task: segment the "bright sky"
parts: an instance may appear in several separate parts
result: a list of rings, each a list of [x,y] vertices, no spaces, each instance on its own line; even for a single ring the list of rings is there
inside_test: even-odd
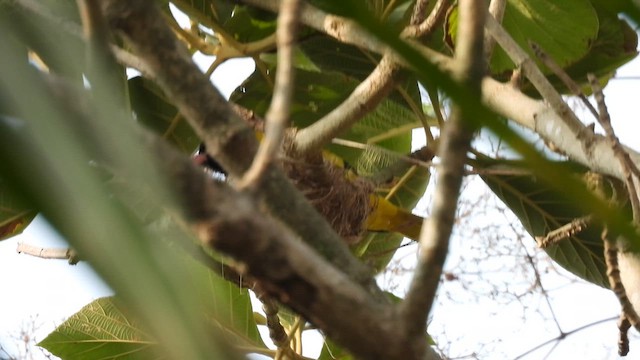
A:
[[[112,294],[111,290],[83,262],[73,267],[61,260],[45,260],[17,254],[15,250],[18,242],[44,247],[66,247],[65,243],[48,226],[42,219],[38,218],[22,235],[0,242],[0,345],[11,352],[17,351],[15,336],[34,319],[37,326],[36,339],[41,340],[66,318],[94,299]],[[508,358],[512,358],[541,343],[557,336],[557,326],[543,319],[549,318],[549,308],[539,297],[529,296],[506,304],[499,303],[487,296],[479,299],[476,305],[460,305],[474,296],[468,291],[491,291],[487,283],[512,284],[506,290],[519,292],[517,274],[499,271],[487,275],[482,284],[465,284],[461,281],[448,282],[443,286],[430,328],[435,335],[441,330],[446,334],[446,339],[460,348],[458,356],[471,354],[479,343],[500,341]],[[545,288],[550,291],[552,306],[561,328],[566,332],[601,319],[618,315],[618,302],[609,291],[584,283],[575,283],[562,276],[548,275],[543,278]],[[638,106],[637,96],[639,92],[640,60],[636,60],[618,71],[618,78],[633,77],[633,79],[611,81],[604,91],[614,127],[623,144],[639,149]],[[615,348],[617,333],[615,322],[611,321],[564,339],[547,359],[572,359],[579,355],[583,359],[616,359]],[[214,82],[226,96],[252,71],[252,61],[243,60],[238,63],[222,65],[214,75]],[[466,259],[476,256],[470,253],[483,250],[468,244],[473,238],[459,238],[453,242],[447,269],[455,272]],[[495,221],[507,226],[513,219],[497,213],[486,215],[484,221]],[[640,338],[632,331],[631,354],[640,355]],[[546,356],[549,346],[523,359],[540,359]],[[416,247],[408,247],[403,256],[409,264]],[[473,185],[465,191],[472,195],[483,191],[479,186]],[[535,253],[531,238],[525,238],[530,255]],[[496,258],[496,263],[514,260]],[[506,354],[496,354],[495,359],[503,359]],[[7,356],[0,352],[0,359]],[[401,284],[397,291],[403,292]]]

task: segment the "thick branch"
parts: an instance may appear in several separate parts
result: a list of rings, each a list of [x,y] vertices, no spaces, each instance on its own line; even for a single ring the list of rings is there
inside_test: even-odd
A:
[[[232,177],[238,178],[248,169],[256,152],[257,142],[254,132],[239,118],[221,95],[195,65],[183,44],[179,42],[163,20],[160,12],[150,1],[138,0],[133,1],[113,0],[103,2],[104,12],[111,26],[125,36],[136,52],[145,62],[161,86],[205,143],[208,150]],[[260,191],[257,195],[262,205],[287,224],[298,234],[338,267],[358,282],[364,284],[375,294],[381,295],[371,276],[369,269],[352,256],[343,240],[336,234],[330,226],[295,188],[282,172],[271,167],[264,175]]]
[[[401,307],[401,314],[409,337],[417,336],[426,330],[426,323],[437,288],[447,254],[449,241],[455,219],[455,215],[467,154],[473,134],[473,128],[464,118],[470,115],[457,103],[453,108],[451,118],[445,127],[438,153],[442,163],[438,168],[438,177],[431,217],[424,223],[420,241],[420,258],[409,291]],[[459,70],[456,77],[463,84],[480,93],[480,82],[485,70],[483,51],[483,33],[486,8],[484,2],[473,0],[460,0],[459,5],[459,23],[455,57]]]
[[[624,180],[624,174],[611,146],[604,137],[597,135],[591,140],[590,147],[591,151],[587,153],[570,128],[544,101],[535,100],[525,95],[511,85],[498,82],[486,76],[482,83],[482,99],[484,104],[501,115],[535,132],[547,141],[552,143],[559,149],[573,160],[583,164],[598,172]],[[635,164],[640,164],[640,154],[631,148],[623,147]]]
[[[260,289],[301,314],[329,336],[360,358],[437,359],[432,350],[417,356],[409,352],[405,338],[397,336],[396,320],[391,305],[376,301],[365,289],[318,255],[313,249],[298,240],[297,236],[279,222],[269,216],[258,212],[255,201],[247,194],[237,192],[226,184],[211,180],[186,157],[177,153],[155,137],[147,137],[152,151],[158,158],[158,165],[168,177],[182,204],[178,211],[188,226],[194,230],[203,245],[209,246],[235,259],[246,273],[258,282]]]

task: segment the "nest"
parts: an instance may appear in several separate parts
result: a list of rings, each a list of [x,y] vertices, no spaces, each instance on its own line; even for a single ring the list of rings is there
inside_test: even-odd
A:
[[[348,171],[323,158],[322,154],[315,154],[299,158],[290,157],[285,149],[285,154],[281,161],[282,168],[295,185],[325,218],[337,233],[341,236],[350,244],[355,244],[366,230],[366,220],[372,210],[370,203],[370,196],[374,190],[371,183],[356,177],[350,177]]]
[[[350,176],[348,171],[326,159],[319,153],[299,157],[292,155],[292,145],[296,130],[290,127],[285,133],[280,164],[285,173],[295,185],[325,218],[337,233],[341,236],[350,244],[356,244],[366,230],[366,220],[372,210],[370,202],[370,197],[374,189],[371,183],[361,178]],[[239,106],[234,106],[236,113],[247,122],[256,131],[264,132],[264,120],[256,115],[251,111]]]

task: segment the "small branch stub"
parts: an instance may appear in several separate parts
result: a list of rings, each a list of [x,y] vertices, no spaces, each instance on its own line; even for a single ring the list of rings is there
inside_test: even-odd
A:
[[[549,232],[546,236],[538,236],[534,238],[539,248],[546,248],[559,242],[569,238],[579,233],[588,227],[592,222],[592,216],[586,216],[579,218],[575,219],[569,223],[564,225],[559,228]]]
[[[80,260],[76,251],[70,248],[46,248],[38,247],[30,245],[23,243],[19,243],[17,247],[17,252],[44,259],[64,259],[68,260],[69,264],[73,265],[77,264]]]

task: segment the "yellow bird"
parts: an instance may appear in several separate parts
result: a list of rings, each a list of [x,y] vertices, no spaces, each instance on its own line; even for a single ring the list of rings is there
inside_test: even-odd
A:
[[[357,225],[349,224],[353,226],[360,226],[367,231],[380,232],[395,232],[415,241],[419,241],[423,218],[397,206],[381,196],[370,193],[368,197],[368,204],[369,208],[366,212],[366,219]],[[344,159],[328,151],[323,151],[321,160],[326,166],[341,169],[341,178],[343,183],[357,183],[358,176],[351,171],[345,169]],[[226,174],[222,166],[207,154],[204,144],[200,146],[193,160],[198,164],[215,172]],[[329,212],[354,210],[338,204],[330,209],[317,209],[335,226],[335,218],[340,216]],[[331,188],[325,190],[319,197],[323,200],[329,192],[333,195],[335,189]],[[362,229],[350,229],[347,234],[360,234]],[[337,196],[353,196],[347,188],[346,192],[340,193]],[[319,181],[314,177],[310,186],[318,186]],[[337,184],[330,182],[341,179],[334,179],[325,185],[331,187]],[[327,175],[326,173],[310,175],[316,177],[323,177]],[[339,229],[335,229],[344,236],[349,236]],[[316,163],[314,169],[318,168]],[[301,173],[307,171],[297,171]]]
[[[423,218],[412,213],[395,205],[383,197],[374,195],[370,195],[370,203],[372,207],[372,211],[368,216],[365,223],[365,228],[370,231],[397,232],[414,241],[419,241],[420,234],[423,222]]]

